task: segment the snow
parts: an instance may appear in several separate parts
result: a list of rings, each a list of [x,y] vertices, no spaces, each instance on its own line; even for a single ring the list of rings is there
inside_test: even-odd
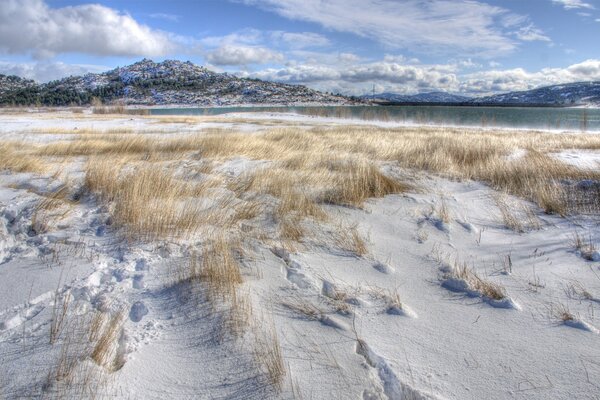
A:
[[[579,150],[570,150],[568,151],[563,151],[558,153],[554,153],[554,156],[558,159],[570,165],[583,169],[598,169],[600,166],[600,152],[595,151]]]
[[[415,176],[420,190],[368,201],[364,210],[327,205],[327,213],[356,226],[369,240],[369,255],[359,258],[324,247],[292,251],[282,247],[256,244],[244,267],[245,287],[253,299],[253,314],[271,318],[278,333],[287,371],[286,380],[281,393],[268,385],[253,361],[253,338],[221,342],[215,338],[219,317],[202,296],[184,283],[173,284],[173,274],[198,243],[124,243],[111,226],[109,211],[89,198],[76,205],[60,226],[40,235],[30,231],[31,217],[40,196],[26,188],[47,188],[57,184],[52,177],[2,172],[0,178],[0,398],[42,398],[48,372],[60,357],[62,349],[49,343],[50,321],[66,297],[70,299],[69,318],[75,321],[92,310],[125,310],[124,329],[113,350],[125,363],[112,373],[101,394],[113,398],[176,399],[199,398],[295,398],[295,392],[308,399],[352,398],[373,399],[559,399],[592,398],[600,391],[599,299],[600,293],[600,263],[580,257],[571,246],[573,232],[585,232],[595,244],[600,242],[599,219],[593,216],[555,217],[536,209],[542,228],[518,234],[503,227],[490,188],[478,182],[458,182],[424,174]],[[86,126],[102,129],[129,127],[140,131],[156,129],[152,119],[139,117],[116,119],[75,119],[1,115],[2,140],[52,141],[58,137],[24,132],[33,128]],[[481,277],[504,286],[509,297],[498,302],[471,291],[462,281],[445,277],[444,264],[456,259],[469,263]],[[223,173],[234,177],[266,163],[237,157],[223,162],[218,168]],[[317,305],[326,312],[310,320],[281,305],[284,299],[300,299]],[[592,152],[572,151],[558,153],[555,157],[583,168],[595,167],[600,155]],[[440,200],[437,193],[443,193],[452,220],[446,223],[426,215]],[[562,322],[550,317],[549,306],[563,303],[576,318]],[[595,297],[574,299],[566,287],[579,282]],[[287,116],[288,120],[319,124],[342,124],[338,121]],[[349,311],[334,311],[330,305],[343,291]],[[81,370],[109,374],[90,359],[81,361]],[[402,304],[390,304],[382,293],[398,293]],[[188,130],[177,124],[163,124],[163,131]],[[511,260],[510,273],[502,267],[507,255]],[[82,165],[74,163],[70,172],[76,177]],[[231,127],[230,116],[223,116],[221,126]],[[200,121],[194,132],[207,127]]]

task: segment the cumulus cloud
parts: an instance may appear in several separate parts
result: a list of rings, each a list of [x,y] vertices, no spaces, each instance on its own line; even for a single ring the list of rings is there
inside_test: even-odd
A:
[[[545,68],[539,71],[534,72],[530,72],[520,68],[505,70],[500,70],[484,71],[466,75],[462,80],[460,86],[461,91],[469,92],[475,94],[489,94],[503,92],[527,90],[542,86],[583,81],[596,81],[600,80],[600,60],[591,59],[563,68]]]
[[[206,56],[207,61],[215,65],[223,66],[224,65],[234,66],[254,64],[266,64],[272,62],[281,62],[285,59],[283,55],[270,49],[262,47],[246,46],[225,44],[213,51],[209,52]]]
[[[595,9],[595,8],[592,4],[585,2],[582,0],[552,0],[553,3],[561,5],[566,9],[568,10],[573,9]]]
[[[48,58],[57,54],[74,52],[106,56],[161,56],[172,52],[176,46],[173,35],[155,30],[134,20],[131,16],[97,4],[90,4],[51,9],[43,0],[3,0],[0,9],[0,51],[12,54],[31,54],[38,58]]]
[[[329,91],[342,91],[349,94],[362,94],[374,84],[399,93],[410,93],[434,90],[456,91],[459,87],[459,82],[456,73],[457,65],[408,65],[385,61],[371,63],[348,66],[340,66],[316,64],[289,65],[282,68],[270,68],[250,73],[243,73],[243,76],[294,84],[306,84],[319,89]]]
[[[513,14],[502,8],[471,0],[405,0],[401,2],[389,0],[332,0],[325,2],[318,0],[242,0],[247,4],[254,5],[270,10],[290,19],[313,22],[333,30],[352,33],[375,40],[390,48],[404,48],[424,52],[450,53],[459,50],[470,55],[490,56],[509,53],[516,48],[518,43],[512,37],[510,29],[527,22],[527,18]],[[532,35],[526,36],[531,40],[545,40],[539,30],[538,39],[533,39]]]
[[[90,72],[95,73],[103,72],[112,69],[109,67],[96,65],[78,64],[68,64],[61,62],[44,62],[20,63],[0,61],[0,73],[7,75],[15,75],[40,82],[47,82],[53,80],[60,79],[69,76],[83,75]]]
[[[269,68],[250,73],[245,72],[241,75],[269,80],[295,84],[304,84],[321,90],[360,95],[371,91],[373,84],[378,90],[406,94],[433,91],[443,91],[478,96],[513,91],[526,90],[547,85],[584,81],[600,80],[600,60],[589,60],[563,68],[546,68],[539,71],[531,72],[521,68],[472,72],[467,72],[469,67],[462,61],[446,64],[427,65],[418,63],[411,64],[400,56],[390,57],[381,61],[351,66],[343,66],[316,64],[294,64],[279,68]],[[500,67],[498,63],[490,62],[491,66],[495,68]]]

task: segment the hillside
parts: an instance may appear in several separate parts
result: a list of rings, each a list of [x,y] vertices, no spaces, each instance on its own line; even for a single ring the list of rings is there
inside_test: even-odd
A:
[[[507,93],[473,99],[473,102],[478,103],[509,104],[533,104],[556,105],[591,105],[600,106],[600,82],[579,82],[575,83],[548,86],[526,91],[511,92]]]
[[[480,105],[522,105],[573,106],[581,105],[594,106],[600,106],[600,82],[578,82],[573,83],[541,87],[526,91],[519,91],[474,98],[442,92],[421,93],[414,95],[405,95],[390,93],[376,94],[374,99],[397,103],[456,103]],[[363,95],[362,99],[369,100],[373,99],[373,95]]]
[[[443,92],[435,92],[421,93],[413,95],[404,95],[391,93],[387,93],[376,94],[374,99],[403,103],[458,103],[470,101],[471,98],[464,96]],[[364,95],[363,99],[372,99],[373,95]]]
[[[104,73],[70,77],[43,84],[15,77],[0,76],[0,105],[31,105],[36,104],[56,106],[90,104],[95,97],[106,103],[117,102],[139,105],[183,105],[206,106],[249,104],[277,104],[281,105],[316,104],[352,104],[353,100],[343,96],[327,94],[298,85],[291,85],[237,77],[226,73],[217,73],[192,63],[170,60],[158,63],[145,59],[129,66],[117,68]]]

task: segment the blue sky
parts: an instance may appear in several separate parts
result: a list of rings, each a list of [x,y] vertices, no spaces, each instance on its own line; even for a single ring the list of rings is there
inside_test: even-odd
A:
[[[14,74],[42,81],[89,72],[97,72],[129,64],[145,57],[158,61],[166,59],[189,60],[215,70],[251,77],[305,85],[322,90],[360,95],[371,90],[405,93],[440,91],[477,95],[527,89],[544,85],[577,81],[600,80],[600,0],[196,0],[100,0],[94,3],[77,0],[0,0],[0,73]]]

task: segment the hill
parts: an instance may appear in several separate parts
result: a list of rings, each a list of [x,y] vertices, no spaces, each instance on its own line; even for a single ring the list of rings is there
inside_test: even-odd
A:
[[[326,94],[300,85],[291,85],[246,78],[241,78],[225,73],[217,73],[192,63],[170,60],[158,63],[145,59],[131,65],[114,69],[100,74],[87,74],[83,76],[74,76],[42,84],[16,77],[0,75],[0,105],[37,105],[57,106],[90,104],[95,97],[106,103],[122,102],[126,104],[143,105],[175,105],[208,106],[254,104],[296,105],[303,104],[323,104],[334,105],[351,104],[357,100],[339,95]]]
[[[527,105],[529,104],[566,106],[583,105],[600,106],[600,82],[580,82],[541,87],[533,90],[512,92],[473,99],[473,103],[498,104],[508,104]]]

